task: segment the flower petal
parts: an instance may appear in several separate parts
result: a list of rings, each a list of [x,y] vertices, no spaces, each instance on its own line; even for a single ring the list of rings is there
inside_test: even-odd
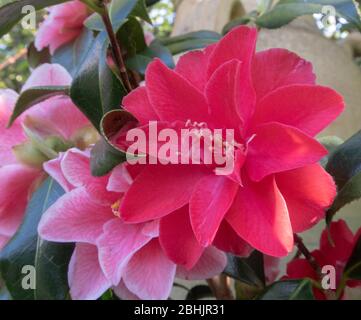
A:
[[[96,246],[82,243],[78,243],[76,246],[69,265],[68,278],[70,289],[70,293],[73,300],[97,300],[105,291],[111,287],[111,282],[107,280],[100,267],[98,259],[98,251]]]
[[[198,241],[202,246],[207,247],[213,242],[220,225],[226,213],[231,206],[240,186],[231,180],[223,176],[210,175],[201,179],[195,187],[194,191],[190,200],[190,217],[193,230]]]
[[[250,28],[245,26],[242,26],[235,28],[231,31],[219,41],[209,59],[208,69],[207,73],[209,79],[218,67],[224,63],[234,59],[240,60],[246,68],[250,70],[251,62],[254,56],[256,44],[257,36],[257,30],[254,28]]]
[[[326,209],[330,207],[336,195],[336,189],[335,184],[331,176],[318,164],[314,164],[297,169],[281,173],[276,175],[276,183],[286,201],[290,217],[293,230],[296,233],[302,232],[310,228],[324,217]]]
[[[58,242],[82,242],[95,244],[97,239],[102,233],[104,224],[114,216],[110,206],[103,206],[93,201],[87,192],[84,188],[76,188],[63,196],[45,212],[39,224],[38,231],[41,237],[46,240]]]
[[[146,74],[146,85],[149,99],[155,111],[162,121],[168,121],[172,122],[177,120],[186,122],[187,120],[202,122],[207,122],[208,118],[208,107],[205,98],[201,92],[188,81],[174,71],[168,68],[158,59],[157,59],[148,66]]]
[[[294,85],[281,88],[268,95],[257,105],[255,117],[255,123],[259,124],[271,122],[277,122],[295,127],[309,135],[313,136],[320,132],[339,116],[344,108],[344,102],[342,97],[332,89],[320,86],[304,85]]]
[[[160,243],[163,249],[169,258],[177,264],[182,265],[187,269],[194,267],[205,249],[197,242],[190,223],[189,216],[188,206],[186,206],[161,219],[160,226]]]
[[[124,269],[126,265],[134,254],[151,240],[151,238],[142,232],[143,224],[131,225],[124,224],[119,218],[114,218],[104,225],[104,232],[98,239],[97,244],[99,251],[99,260],[103,271],[107,278],[110,279],[113,285],[117,285],[121,279]]]
[[[162,217],[182,207],[188,203],[192,194],[194,185],[208,172],[203,166],[195,165],[191,166],[179,165],[147,165],[135,180],[128,191],[124,196],[120,210],[123,219],[128,222],[135,223],[148,221]],[[139,206],[139,199],[142,199],[142,206]]]
[[[313,71],[312,64],[296,55],[296,54],[285,49],[275,48],[256,53],[253,61],[252,70],[253,81],[257,95],[258,101],[271,92],[281,87],[293,84],[315,84],[316,77]]]
[[[153,240],[139,250],[131,259],[125,269],[123,280],[127,288],[141,299],[148,300],[164,300],[169,297],[173,284],[176,271],[176,265],[169,260],[164,254],[159,244],[158,240]]]
[[[154,121],[159,119],[159,118],[151,104],[149,100],[146,87],[138,87],[126,96],[123,100],[124,109],[128,111],[134,115],[139,122],[140,125],[148,124],[149,121]]]
[[[233,205],[226,217],[228,222],[241,238],[248,242],[254,248],[268,255],[279,257],[287,255],[293,248],[293,232],[285,201],[278,188],[273,177],[267,177],[263,181],[256,183],[249,181],[240,189]]]
[[[210,110],[210,115],[212,122],[216,124],[216,128],[220,128],[235,129],[237,133],[249,119],[254,111],[255,101],[255,94],[250,77],[245,65],[238,60],[233,59],[220,66],[213,74],[208,82],[205,90]]]
[[[250,177],[255,181],[259,181],[268,175],[298,168],[315,163],[327,155],[327,150],[318,142],[295,128],[277,123],[268,123],[257,128],[254,139],[249,144],[249,148],[245,166]]]
[[[221,274],[224,270],[226,266],[227,262],[227,258],[225,254],[221,251],[213,247],[210,247],[205,249],[205,250],[201,257],[195,266],[190,270],[188,270],[182,266],[178,266],[177,271],[177,277],[188,280],[202,280],[209,279],[217,275]]]

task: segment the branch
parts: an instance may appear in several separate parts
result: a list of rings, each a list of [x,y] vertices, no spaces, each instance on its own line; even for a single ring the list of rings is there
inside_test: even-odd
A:
[[[217,300],[234,300],[234,296],[230,287],[230,278],[223,274],[220,275],[215,277],[211,279],[208,279],[207,282],[209,286]]]
[[[301,238],[296,234],[294,234],[294,241],[298,249],[304,256],[311,266],[316,272],[319,275],[321,275],[321,269],[317,262],[312,255],[303,242],[302,238]]]

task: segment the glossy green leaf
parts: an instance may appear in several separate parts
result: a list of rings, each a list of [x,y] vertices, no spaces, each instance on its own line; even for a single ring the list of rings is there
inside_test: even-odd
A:
[[[34,7],[37,10],[43,9],[43,8],[54,5],[69,1],[70,0],[17,0],[5,5],[0,8],[0,37],[1,37],[10,31],[14,25],[20,21],[28,12],[23,10],[24,7],[30,5]]]
[[[11,126],[16,119],[24,112],[33,106],[52,97],[64,95],[69,95],[69,87],[65,86],[51,86],[47,87],[34,87],[22,92],[17,101],[15,106],[11,117],[9,121],[9,126]]]
[[[38,224],[42,215],[58,198],[64,194],[64,190],[53,179],[48,178],[38,189],[34,194],[26,210],[24,221],[15,235],[0,253],[0,272],[9,292],[14,299],[66,299],[68,295],[69,290],[67,282],[67,268],[73,249],[73,245],[69,244],[50,243],[42,240],[38,237],[37,230]],[[36,272],[36,289],[24,289],[22,285],[25,275],[23,271],[24,266],[31,266],[35,268]]]
[[[332,220],[332,216],[340,209],[347,204],[361,197],[361,130],[345,142],[337,147],[329,156],[329,160],[326,166],[326,169],[334,178],[338,188],[338,194],[332,206],[329,210],[327,216],[328,223]]]
[[[79,67],[85,58],[88,51],[94,40],[93,33],[89,30],[84,28],[82,34],[73,41],[57,49],[52,57],[52,63],[56,63],[61,65],[74,77]]]
[[[278,28],[289,23],[296,18],[303,15],[322,13],[322,9],[327,5],[332,6],[336,9],[338,15],[346,19],[350,23],[351,23],[361,31],[361,22],[359,13],[354,1],[350,0],[306,0],[308,1],[300,0],[280,0],[271,10],[257,18],[256,22],[258,26],[266,28]]]
[[[263,254],[256,250],[247,258],[242,258],[229,254],[227,255],[228,259],[228,262],[224,273],[233,278],[240,281],[255,287],[262,288],[264,287],[265,283],[264,263]]]
[[[303,279],[299,280],[288,280],[276,282],[267,288],[264,293],[263,293],[257,298],[260,300],[314,300],[312,288],[312,283],[307,279]]]
[[[174,55],[190,50],[201,49],[220,40],[221,35],[215,32],[211,31],[198,31],[196,32],[192,32],[182,35],[168,38],[160,39],[161,43],[168,48],[170,52]]]
[[[132,16],[141,18],[143,20],[149,23],[150,24],[152,24],[152,22],[149,16],[146,5],[145,0],[138,0],[137,4],[136,5],[131,13]]]
[[[142,52],[126,60],[126,64],[129,69],[136,71],[142,74],[145,74],[145,71],[148,65],[152,62],[154,58],[158,58],[162,60],[169,68],[174,68],[174,61],[172,55],[166,47],[162,45],[160,41],[154,40],[149,47]]]
[[[134,125],[138,122],[129,112],[122,110],[113,110],[104,115],[100,125],[102,137],[104,137],[93,147],[91,154],[91,170],[93,176],[103,176],[109,173],[114,167],[127,160],[127,154],[125,150],[122,150],[113,144],[112,139],[125,125],[134,124]]]
[[[102,32],[97,37],[88,51],[74,78],[70,91],[70,95],[73,101],[77,106],[87,117],[95,127],[99,129],[101,119],[106,112],[120,107],[121,101],[125,94],[125,90],[119,80],[107,65],[107,51],[109,43],[106,32]]]

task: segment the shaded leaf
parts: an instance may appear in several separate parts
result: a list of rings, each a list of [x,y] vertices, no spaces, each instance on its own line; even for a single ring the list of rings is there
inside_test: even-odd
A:
[[[262,288],[265,286],[265,282],[264,263],[263,254],[256,250],[247,258],[242,258],[229,254],[227,255],[228,259],[228,262],[224,273],[233,278],[240,281],[253,286]]]
[[[357,240],[355,246],[351,255],[348,261],[344,270],[344,274],[348,279],[361,280],[361,234],[360,236]]]
[[[205,285],[198,285],[192,288],[191,288],[186,297],[186,300],[198,300],[202,299],[209,298],[213,297],[213,294],[209,286]]]
[[[45,63],[49,63],[51,60],[51,56],[48,48],[44,48],[43,50],[39,51],[35,48],[34,43],[33,41],[28,47],[27,50],[27,60],[31,68],[34,69],[40,65]]]
[[[310,0],[306,1],[302,0],[280,0],[270,11],[262,15],[256,19],[256,24],[261,27],[268,28],[278,28],[289,23],[296,18],[303,15],[322,13],[322,8],[326,5],[334,6],[338,15],[346,19],[350,23],[351,23],[361,31],[361,23],[359,13],[354,1],[348,0]]]
[[[258,298],[258,300],[314,300],[312,288],[312,283],[307,279],[303,279],[299,280],[288,280],[276,282],[267,288],[264,293],[261,294]]]
[[[9,126],[11,126],[16,119],[24,112],[33,106],[38,104],[43,101],[56,96],[69,95],[69,87],[65,86],[50,86],[48,87],[44,86],[41,87],[34,87],[23,92],[22,92],[17,101],[15,106],[11,117],[9,121]]]
[[[11,295],[15,299],[65,299],[68,295],[69,290],[67,282],[67,268],[73,248],[72,244],[64,244],[52,243],[41,240],[38,236],[37,231],[38,224],[42,215],[50,205],[52,205],[58,198],[64,194],[64,190],[53,179],[48,178],[34,194],[26,210],[24,221],[15,235],[0,253],[0,268],[1,274]],[[23,290],[22,283],[24,275],[22,272],[24,266],[31,266],[35,267],[36,273],[36,289]]]

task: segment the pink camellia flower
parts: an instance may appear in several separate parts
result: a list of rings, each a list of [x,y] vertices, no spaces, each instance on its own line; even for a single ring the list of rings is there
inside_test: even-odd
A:
[[[336,291],[341,282],[345,266],[357,242],[361,235],[361,227],[355,235],[354,235],[343,219],[336,222],[332,222],[330,229],[330,235],[333,243],[330,242],[329,236],[327,230],[324,230],[321,236],[319,249],[315,250],[311,253],[317,263],[321,269],[325,266],[331,266],[335,268],[336,274]],[[299,258],[291,261],[287,266],[287,278],[310,278],[321,284],[321,280],[320,277],[307,260],[302,258]],[[317,299],[327,299],[327,294],[319,289],[314,287],[314,294]],[[345,287],[351,287],[349,288],[360,287],[361,289],[361,281],[347,280]],[[340,293],[340,297],[346,298],[341,291]]]
[[[77,0],[54,6],[49,9],[49,15],[40,26],[35,39],[35,46],[39,51],[47,47],[49,47],[51,55],[57,49],[63,45],[77,38],[81,33],[84,27],[83,23],[89,15],[89,12],[85,4]]]
[[[52,157],[46,151],[56,156],[57,151],[65,150],[73,145],[85,146],[86,142],[83,138],[86,134],[92,131],[89,121],[81,114],[68,97],[59,96],[49,99],[34,106],[19,117],[8,130],[7,125],[18,97],[17,93],[11,90],[0,90],[0,248],[4,246],[17,229],[21,222],[29,199],[32,193],[46,176],[41,165]],[[36,68],[22,89],[26,90],[32,87],[44,85],[54,86],[69,85],[71,81],[71,77],[64,68],[59,65],[52,65],[46,64]],[[37,142],[33,139],[35,134],[36,136]]]
[[[201,51],[193,51],[182,56],[174,70],[169,69],[159,59],[152,62],[146,70],[145,85],[131,92],[123,101],[124,108],[135,116],[147,135],[150,121],[158,121],[159,127],[180,129],[192,127],[200,131],[200,126],[212,129],[235,129],[235,170],[230,176],[215,175],[214,166],[199,164],[141,165],[141,171],[126,194],[120,208],[122,218],[129,223],[141,223],[160,218],[160,243],[169,257],[177,263],[192,267],[203,250],[212,244],[225,251],[230,251],[244,241],[264,253],[273,256],[284,256],[291,252],[293,245],[293,234],[308,229],[324,217],[324,211],[332,202],[336,192],[333,180],[317,162],[327,154],[326,149],[313,138],[340,114],[344,107],[343,98],[331,89],[316,85],[311,64],[285,49],[273,49],[255,53],[257,30],[243,26],[233,30],[217,43]],[[124,134],[119,134],[113,139],[120,147],[124,146]]]
[[[90,166],[89,153],[71,149],[57,159],[47,162],[44,166],[48,173],[56,179],[63,187],[68,192],[46,211],[40,222],[38,230],[41,237],[49,241],[62,242],[77,242],[69,267],[68,276],[72,299],[96,299],[112,286],[117,295],[123,299],[168,299],[174,280],[175,276],[185,279],[194,280],[206,279],[215,276],[224,270],[226,263],[226,258],[224,253],[212,247],[206,250],[191,270],[178,266],[165,256],[159,242],[159,221],[137,224],[125,224],[119,217],[119,207],[123,194],[127,191],[133,180],[132,176],[123,165],[118,166],[111,174],[101,178],[95,178],[90,175]]]

